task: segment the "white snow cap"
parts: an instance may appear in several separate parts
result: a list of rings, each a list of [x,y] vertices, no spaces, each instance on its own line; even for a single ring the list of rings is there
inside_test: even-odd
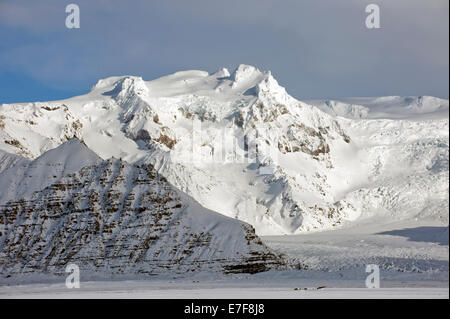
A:
[[[219,70],[212,74],[215,76],[218,78],[224,77],[222,78],[229,77],[230,77],[230,73],[228,69],[226,68],[220,68]]]
[[[134,76],[113,76],[98,81],[91,90],[91,92],[98,91],[102,94],[106,95],[110,95],[114,97],[122,97],[130,93],[141,94],[147,93],[148,89],[145,82],[142,77]]]
[[[240,82],[246,80],[247,80],[260,76],[264,75],[263,74],[260,70],[253,66],[244,64],[240,64],[236,69],[231,75],[231,79],[235,82]]]
[[[79,171],[81,168],[95,164],[101,161],[100,157],[86,146],[84,142],[76,138],[72,138],[59,146],[46,152],[31,162],[23,162],[19,165],[14,166],[0,173],[0,187],[3,191],[0,194],[0,203],[4,203],[9,200],[16,198],[30,198],[34,192],[40,190],[57,181],[64,176]]]
[[[91,92],[96,90],[100,90],[111,87],[114,87],[114,84],[118,81],[124,77],[122,76],[114,76],[110,77],[98,80],[98,82],[92,87]]]
[[[272,75],[270,71],[267,71],[263,80],[257,84],[256,88],[258,94],[266,92],[271,92],[277,94],[287,94],[285,88],[279,85],[277,81]]]

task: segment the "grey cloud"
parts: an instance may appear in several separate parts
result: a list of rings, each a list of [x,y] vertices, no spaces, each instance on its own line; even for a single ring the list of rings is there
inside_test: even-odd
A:
[[[61,1],[43,0],[38,2],[6,0],[0,4],[0,35],[4,32],[24,33],[25,42],[0,51],[0,69],[21,70],[50,85],[63,88],[86,86],[98,78],[116,74],[137,74],[149,79],[182,69],[201,69],[212,71],[222,66],[233,67],[240,63],[253,64],[263,69],[270,69],[289,92],[300,98],[336,97],[363,95],[415,95],[428,94],[448,97],[448,0],[380,0],[382,29],[369,31],[364,25],[366,5],[375,1],[355,0],[293,0],[277,1],[273,0],[221,1],[208,0],[134,1],[75,1],[81,7],[81,30],[68,30],[64,28],[64,5]]]

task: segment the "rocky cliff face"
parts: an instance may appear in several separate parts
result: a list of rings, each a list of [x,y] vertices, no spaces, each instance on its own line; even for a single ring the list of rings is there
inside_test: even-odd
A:
[[[23,198],[9,201],[0,206],[0,273],[6,277],[19,274],[37,273],[63,274],[67,263],[76,263],[84,272],[107,274],[144,274],[183,273],[191,271],[247,272],[251,273],[284,266],[285,261],[266,247],[255,234],[252,226],[223,216],[202,207],[193,199],[177,190],[158,174],[150,164],[131,165],[119,159],[109,159],[68,174],[45,188]]]

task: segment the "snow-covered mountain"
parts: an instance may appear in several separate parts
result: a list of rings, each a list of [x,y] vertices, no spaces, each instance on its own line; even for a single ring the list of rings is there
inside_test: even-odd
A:
[[[0,150],[0,173],[5,170],[9,168],[13,167],[17,165],[25,164],[30,162],[29,160],[23,157],[9,153],[6,152],[2,150]]]
[[[430,96],[421,96],[417,97],[411,96],[407,97],[393,96],[385,96],[387,97],[365,98],[350,98],[334,100],[308,100],[307,103],[317,106],[323,111],[334,116],[340,116],[355,119],[361,118],[370,119],[433,119],[448,118],[449,114],[449,104],[448,100]]]
[[[30,198],[34,193],[43,189],[48,186],[57,182],[62,178],[70,174],[76,173],[84,167],[96,164],[102,161],[102,159],[86,147],[82,142],[77,139],[72,139],[53,149],[48,151],[31,162],[24,159],[16,162],[12,165],[0,172],[0,178],[2,189],[0,196],[0,204],[4,204],[10,200],[25,198]]]
[[[255,234],[253,227],[240,221],[226,217],[202,207],[193,199],[175,188],[156,172],[151,164],[129,164],[122,160],[113,158],[103,161],[77,139],[71,139],[55,149],[47,152],[31,162],[18,164],[4,171],[1,177],[2,197],[0,204],[0,275],[7,276],[39,272],[63,274],[68,263],[75,263],[86,273],[106,275],[117,274],[140,274],[183,273],[187,271],[215,271],[228,273],[243,272],[253,273],[283,266],[285,261],[266,247]],[[10,178],[11,182],[7,192],[3,193]],[[15,173],[17,180],[11,178]]]
[[[287,234],[331,228],[365,218],[373,218],[386,221],[415,218],[433,218],[448,224],[448,101],[430,97],[394,97],[332,101],[298,101],[287,93],[269,72],[263,72],[251,66],[241,65],[233,72],[223,69],[212,74],[202,71],[183,71],[148,82],[133,76],[112,77],[99,81],[88,94],[60,101],[19,104],[3,104],[0,108],[0,150],[33,160],[75,136],[82,139],[90,149],[103,159],[119,158],[133,165],[153,165],[154,169],[176,187],[210,210],[250,223],[259,234]],[[15,160],[9,156],[2,162],[9,163]]]

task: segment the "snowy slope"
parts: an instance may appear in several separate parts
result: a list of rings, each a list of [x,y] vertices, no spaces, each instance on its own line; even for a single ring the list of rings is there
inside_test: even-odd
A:
[[[356,207],[360,213],[359,219],[364,218],[378,217],[379,221],[395,221],[415,218],[436,220],[448,225],[449,189],[449,154],[448,119],[439,119],[422,121],[412,120],[363,120],[355,121],[347,120],[346,128],[353,137],[358,150],[357,156],[360,163],[355,167],[362,178],[355,183],[341,189],[340,196]],[[343,164],[342,169],[352,169],[347,164]]]
[[[30,162],[23,160],[12,165],[7,169],[0,173],[0,186],[1,190],[0,197],[0,204],[4,204],[9,200],[24,198],[30,198],[34,192],[39,191],[69,174],[75,173],[85,166],[89,166],[100,162],[101,158],[85,146],[83,142],[74,138],[47,152]]]
[[[333,100],[309,100],[305,102],[318,107],[325,112],[332,115],[345,117],[355,119],[359,118],[374,119],[435,119],[448,118],[449,114],[449,104],[448,100],[430,96],[421,96],[417,97],[411,96],[406,97],[396,96],[385,96],[387,97],[364,98],[349,98]]]
[[[42,172],[56,174],[61,172],[60,168],[45,163],[43,169],[40,164],[46,159],[61,160],[63,156],[72,155],[64,162],[80,165],[81,169],[73,172],[74,167],[67,168],[69,173],[23,199],[20,195],[0,207],[0,273],[4,276],[33,273],[63,274],[68,263],[76,263],[85,274],[104,276],[115,274],[141,274],[182,273],[189,271],[215,271],[229,273],[247,272],[252,273],[283,266],[285,262],[266,247],[255,234],[252,226],[205,209],[194,200],[172,186],[149,165],[131,165],[119,159],[100,161],[78,140],[70,140],[54,150],[48,151],[28,166],[35,166],[26,172],[46,182]]]
[[[88,94],[62,101],[4,105],[0,106],[0,149],[32,159],[75,136],[83,139],[87,146],[104,159],[114,157],[138,164],[151,164],[176,187],[191,196],[206,208],[251,223],[259,234],[274,235],[327,229],[365,218],[390,219],[431,218],[448,224],[448,101],[430,97],[393,97],[352,99],[328,102],[304,102],[294,99],[277,82],[271,74],[247,65],[241,65],[233,72],[223,69],[212,74],[202,71],[183,71],[148,82],[133,76],[113,77],[100,80]]]
[[[2,150],[0,150],[0,173],[5,170],[11,167],[13,167],[17,165],[24,165],[30,162],[29,160],[23,157],[9,153],[6,152]]]

